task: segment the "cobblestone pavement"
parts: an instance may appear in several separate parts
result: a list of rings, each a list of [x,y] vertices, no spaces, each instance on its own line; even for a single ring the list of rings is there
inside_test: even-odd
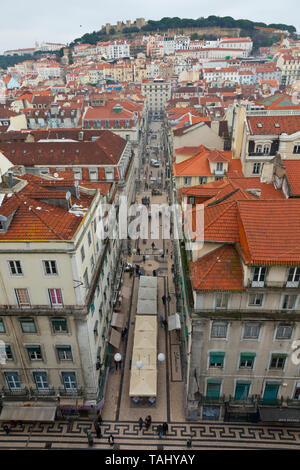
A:
[[[269,426],[255,425],[247,423],[227,424],[216,422],[203,422],[199,423],[183,422],[169,422],[168,434],[159,439],[156,430],[157,426],[161,422],[153,422],[149,430],[140,430],[137,422],[129,422],[119,421],[109,422],[104,420],[101,427],[103,437],[97,439],[93,427],[93,423],[89,420],[80,420],[73,423],[71,427],[67,422],[55,422],[51,424],[29,424],[13,427],[8,437],[1,429],[0,436],[0,449],[70,449],[88,449],[88,444],[85,429],[90,430],[94,440],[93,449],[146,450],[183,450],[187,448],[186,442],[192,434],[192,450],[226,449],[230,450],[285,449],[300,449],[300,426],[283,426],[279,425]],[[108,443],[108,437],[111,433],[114,437],[116,444],[112,448]]]

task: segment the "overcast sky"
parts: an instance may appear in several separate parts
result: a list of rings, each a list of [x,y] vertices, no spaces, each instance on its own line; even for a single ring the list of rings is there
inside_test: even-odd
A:
[[[54,0],[42,2],[38,0],[18,0],[6,2],[2,1],[0,12],[0,53],[8,49],[28,47],[34,47],[35,41],[41,42],[45,41],[67,43],[87,32],[97,31],[106,23],[114,23],[118,20],[124,21],[128,19],[133,21],[138,17],[157,20],[166,16],[170,17],[193,18],[206,17],[210,15],[225,16],[231,16],[236,19],[246,19],[268,23],[283,23],[295,26],[300,32],[299,0],[252,0],[247,2],[242,0],[137,0]]]

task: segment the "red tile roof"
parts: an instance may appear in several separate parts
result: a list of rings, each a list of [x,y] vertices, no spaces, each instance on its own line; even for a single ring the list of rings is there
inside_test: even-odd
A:
[[[285,133],[289,135],[299,131],[300,127],[300,115],[296,115],[282,116],[247,116],[247,121],[249,129],[251,135],[279,135]],[[275,124],[279,124],[279,127],[276,127]],[[258,126],[258,124],[262,124],[262,127]]]
[[[245,264],[300,264],[300,201],[296,199],[288,199],[284,201],[240,201],[236,203],[238,207],[239,217],[240,240]]]
[[[220,247],[197,261],[190,264],[191,268],[191,278],[193,287],[195,290],[206,291],[222,291],[226,290],[231,291],[244,290],[243,283],[243,276],[241,264],[239,256],[234,247],[230,245],[224,245]]]
[[[75,214],[60,206],[45,201],[50,200],[61,199],[65,202],[66,191],[48,190],[41,186],[32,182],[32,181],[19,192],[10,195],[6,195],[0,208],[0,214],[7,217],[12,216],[12,218],[6,233],[0,233],[0,241],[38,241],[61,240],[71,240],[82,221],[94,197],[82,194],[78,200],[75,196],[71,196],[72,208],[77,212]],[[26,179],[25,175],[22,179]]]
[[[300,161],[298,160],[285,160],[283,163],[285,167],[286,171],[286,175],[288,179],[289,184],[291,191],[291,195],[294,196],[299,196],[300,194]]]

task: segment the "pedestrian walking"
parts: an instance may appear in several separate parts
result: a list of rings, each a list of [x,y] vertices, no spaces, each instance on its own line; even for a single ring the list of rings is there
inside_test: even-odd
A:
[[[6,425],[4,425],[3,428],[7,435],[11,434],[10,433],[10,428]]]
[[[137,254],[140,255],[140,248],[137,248]]]
[[[123,340],[126,336],[128,331],[128,328],[126,327],[124,328],[123,329],[121,334],[122,338]]]
[[[145,425],[147,431],[151,425],[152,421],[152,419],[150,415],[148,415],[145,419]]]
[[[102,437],[101,428],[97,421],[95,423],[95,429],[97,438],[101,438]]]
[[[167,298],[168,302],[170,302],[171,301],[171,297],[169,293]]]
[[[97,421],[99,425],[101,425],[103,420],[102,421],[102,417],[100,413],[99,414],[97,418]]]
[[[162,322],[164,328],[166,331],[167,325],[168,327],[168,322],[164,319]]]
[[[158,425],[157,428],[157,432],[160,440],[162,437],[162,432],[163,430],[162,425]]]
[[[165,306],[166,303],[166,297],[164,294],[162,297],[162,301]]]
[[[153,241],[151,247],[152,245],[152,249],[156,248],[155,247],[155,243]]]
[[[143,256],[143,262],[147,261],[146,260],[146,258],[144,254]]]
[[[110,434],[110,436],[108,438],[108,442],[110,445],[111,446],[115,445],[114,444],[114,438],[112,434]]]
[[[141,430],[143,427],[144,422],[142,418],[140,417],[138,421],[139,426],[139,430]]]
[[[162,426],[163,435],[165,436],[167,434],[168,430],[168,425],[165,421]]]

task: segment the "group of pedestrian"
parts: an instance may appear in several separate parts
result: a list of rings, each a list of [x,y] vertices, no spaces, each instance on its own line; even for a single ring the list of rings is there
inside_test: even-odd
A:
[[[160,440],[162,437],[162,436],[166,436],[168,431],[168,426],[167,422],[164,422],[161,426],[161,424],[157,426],[157,432],[159,436]]]
[[[143,430],[142,429],[144,425],[146,430],[147,430],[150,428],[152,421],[152,419],[150,415],[148,415],[145,419],[144,421],[142,417],[139,418],[138,422],[139,426],[139,430]]]

